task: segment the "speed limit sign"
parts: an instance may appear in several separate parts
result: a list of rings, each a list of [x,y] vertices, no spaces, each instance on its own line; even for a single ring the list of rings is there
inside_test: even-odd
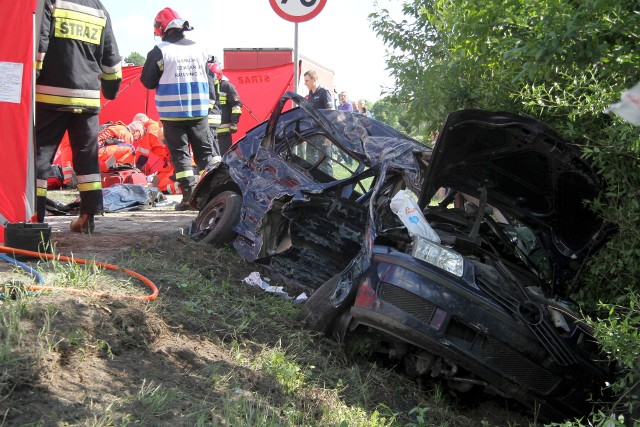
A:
[[[326,4],[326,0],[269,0],[272,7],[277,14],[282,18],[288,21],[295,22],[302,22],[310,20],[319,14]]]

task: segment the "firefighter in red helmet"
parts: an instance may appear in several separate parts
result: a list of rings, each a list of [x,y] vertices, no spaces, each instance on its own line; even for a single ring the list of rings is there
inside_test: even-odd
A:
[[[216,129],[217,138],[219,146],[220,153],[224,154],[229,149],[232,144],[232,134],[237,131],[240,117],[242,113],[242,103],[235,87],[223,74],[220,65],[215,61],[209,62],[209,82],[213,87],[212,91],[217,100],[216,104],[220,111],[221,117],[221,123]]]
[[[205,50],[196,43],[186,38],[184,32],[194,29],[171,8],[164,8],[157,15],[154,21],[154,34],[162,38],[162,42],[153,48],[148,54],[142,70],[141,81],[146,88],[156,90],[156,106],[163,126],[165,139],[183,196],[182,201],[176,206],[176,210],[187,210],[192,209],[189,203],[192,192],[198,178],[191,167],[190,145],[200,174],[209,166],[221,161],[208,126],[209,87],[206,64],[208,56]]]

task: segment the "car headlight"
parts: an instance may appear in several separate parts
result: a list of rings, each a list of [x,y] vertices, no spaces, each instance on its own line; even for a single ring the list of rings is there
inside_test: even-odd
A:
[[[414,235],[412,252],[412,256],[422,260],[442,269],[459,277],[462,277],[463,271],[463,257],[458,253],[446,247],[427,239]]]

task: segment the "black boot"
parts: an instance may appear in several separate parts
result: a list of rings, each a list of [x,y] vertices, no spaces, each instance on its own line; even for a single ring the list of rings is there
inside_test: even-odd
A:
[[[194,186],[189,186],[187,187],[181,188],[182,192],[182,199],[180,203],[175,206],[175,211],[187,211],[191,210],[195,211],[196,209],[190,205],[190,201]]]

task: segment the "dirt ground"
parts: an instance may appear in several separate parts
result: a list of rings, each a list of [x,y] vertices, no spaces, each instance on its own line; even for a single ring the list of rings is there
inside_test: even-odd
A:
[[[34,308],[27,320],[46,318],[48,307],[56,307],[49,328],[65,338],[49,344],[55,351],[45,351],[40,355],[30,353],[34,349],[28,346],[18,355],[20,364],[4,373],[4,385],[13,384],[7,399],[0,394],[0,425],[127,425],[126,414],[135,413],[139,424],[148,425],[195,425],[194,401],[205,402],[220,399],[211,388],[211,378],[224,378],[231,375],[244,389],[273,394],[273,380],[240,367],[225,343],[229,338],[228,331],[218,331],[209,324],[201,324],[178,306],[170,324],[144,302],[126,300],[121,302],[63,293],[53,293],[46,296],[46,302]],[[170,205],[142,210],[106,214],[96,218],[96,231],[91,236],[70,232],[69,225],[74,216],[48,216],[45,221],[52,226],[51,241],[57,254],[112,263],[122,262],[122,256],[138,246],[142,252],[146,248],[167,245],[179,250],[188,244],[185,234],[197,212],[178,212]],[[475,408],[467,421],[451,425],[479,425],[479,420],[492,420],[491,425],[501,425],[501,420],[509,420],[510,425],[528,425],[524,418],[494,402],[488,402],[481,408]],[[146,386],[149,391],[159,384],[172,384],[175,390],[168,415],[149,414],[145,419],[145,409],[137,407],[144,400],[140,397]],[[175,304],[180,298],[179,289],[166,285],[172,283],[170,278],[159,278],[161,296],[156,304]],[[282,339],[277,332],[264,329],[252,332],[251,340],[257,342],[273,342]],[[383,401],[408,400],[398,404],[408,410],[416,403],[392,390],[388,390],[389,396],[377,396]],[[251,266],[240,264],[239,270],[227,273],[233,284],[253,270]],[[34,320],[26,323],[25,336],[42,334],[42,325]],[[207,426],[225,424],[205,410]],[[11,268],[4,265],[0,269],[0,283],[6,283]],[[319,355],[330,354],[335,350],[318,349]],[[3,372],[0,368],[0,392],[3,385]],[[169,196],[170,200],[177,201],[180,196]],[[182,398],[186,389],[190,396]],[[78,343],[71,338],[78,335]],[[115,358],[104,356],[111,353]]]
[[[135,246],[148,246],[161,238],[172,236],[178,236],[187,232],[191,223],[198,213],[191,211],[179,212],[174,210],[174,204],[169,204],[165,206],[156,206],[144,209],[120,212],[106,213],[95,218],[96,230],[91,236],[69,232],[70,222],[77,216],[47,216],[46,221],[52,228],[52,241],[56,247],[56,251],[64,256],[72,252],[77,256],[88,255],[94,255],[104,257],[103,261],[111,260],[128,248]],[[168,202],[178,202],[182,196],[167,195]],[[96,257],[97,262],[101,260]]]

